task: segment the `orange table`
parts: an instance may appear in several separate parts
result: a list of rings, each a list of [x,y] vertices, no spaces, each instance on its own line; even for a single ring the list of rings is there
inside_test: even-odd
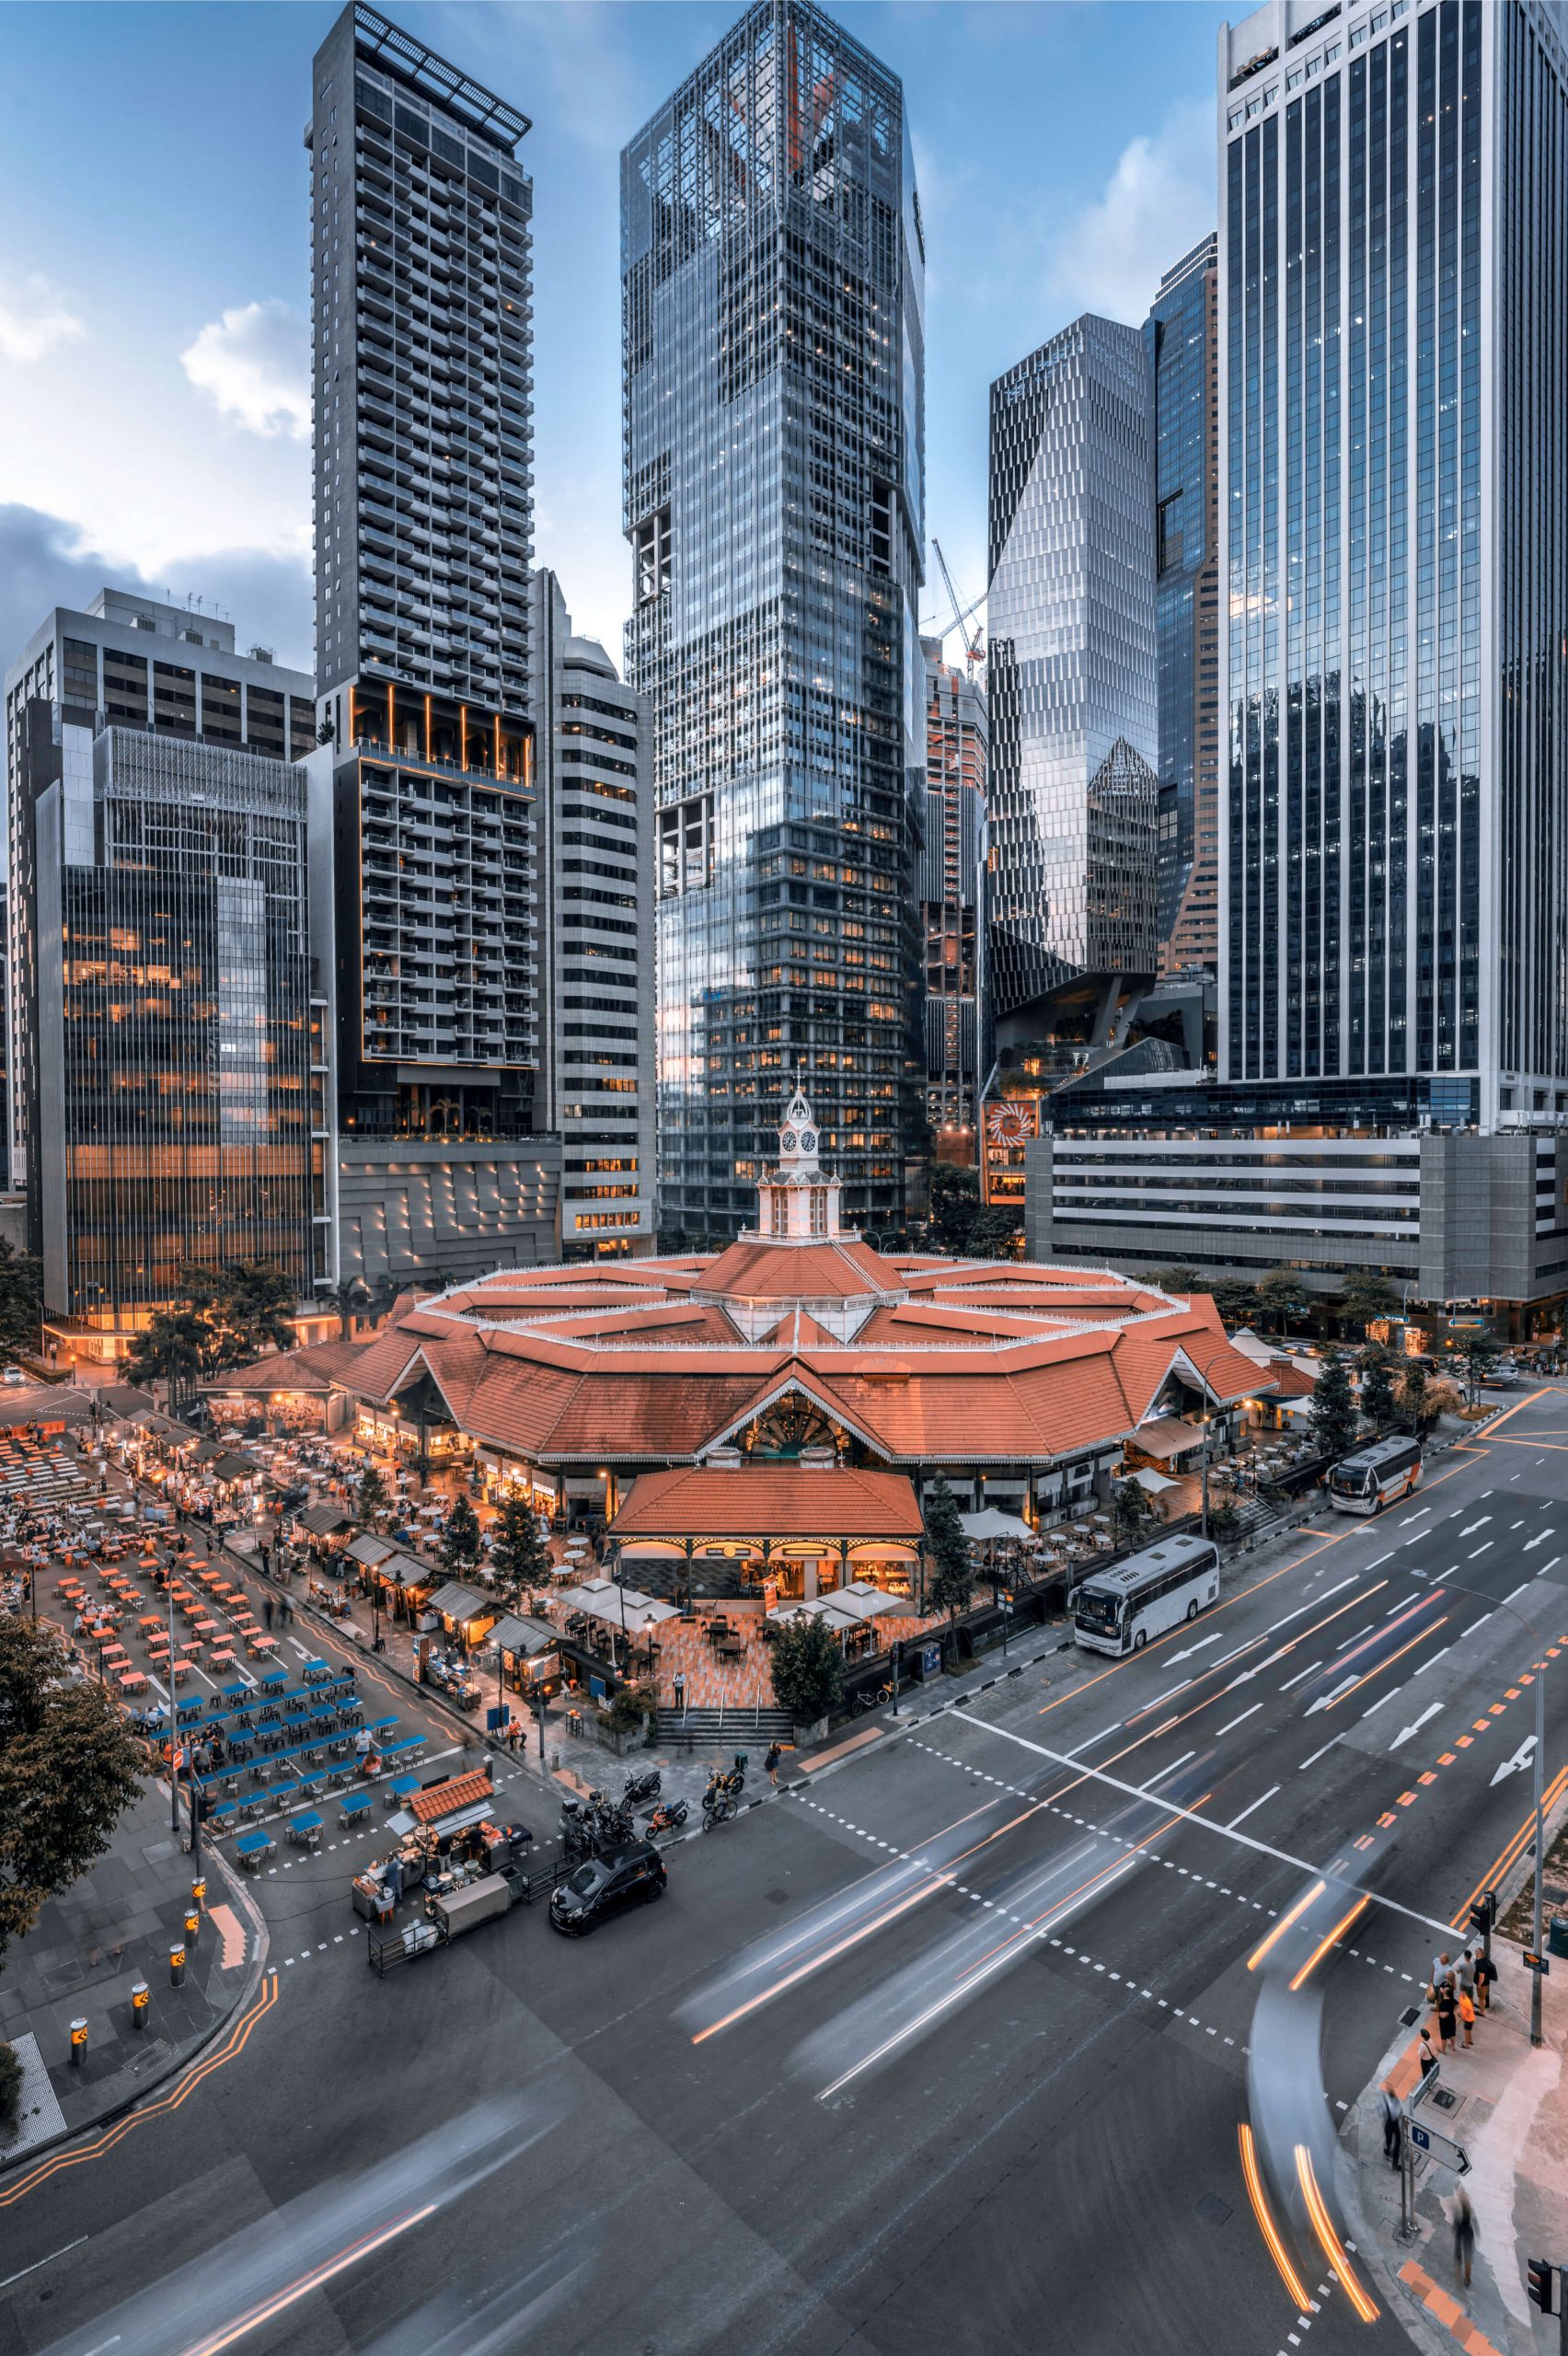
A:
[[[186,1660],[176,1660],[170,1666],[169,1673],[173,1683],[178,1685],[185,1681],[190,1672],[190,1663]]]
[[[129,1694],[143,1692],[147,1689],[148,1680],[144,1672],[133,1669],[126,1669],[120,1672],[118,1681],[122,1692]]]

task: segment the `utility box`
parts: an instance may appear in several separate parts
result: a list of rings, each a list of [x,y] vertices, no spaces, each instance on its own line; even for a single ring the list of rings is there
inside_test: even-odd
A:
[[[486,1876],[460,1888],[432,1900],[432,1914],[444,1924],[448,1936],[456,1936],[509,1910],[513,1902],[513,1885],[499,1873]]]

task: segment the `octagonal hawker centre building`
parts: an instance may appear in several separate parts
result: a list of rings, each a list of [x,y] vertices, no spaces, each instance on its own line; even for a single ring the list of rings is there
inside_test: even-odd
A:
[[[213,1387],[219,1412],[288,1410],[313,1400],[328,1428],[348,1428],[376,1452],[469,1468],[490,1498],[521,1488],[558,1521],[605,1527],[639,1588],[674,1594],[695,1565],[730,1571],[721,1589],[810,1597],[857,1579],[907,1588],[929,1485],[945,1475],[962,1512],[996,1511],[1037,1531],[1098,1508],[1130,1469],[1150,1469],[1156,1489],[1196,1468],[1206,1421],[1211,1455],[1232,1444],[1244,1410],[1272,1390],[1267,1372],[1230,1345],[1209,1298],[1182,1300],[1106,1271],[878,1253],[841,1224],[838,1181],[821,1166],[811,1108],[798,1087],[779,1132],[779,1160],[760,1184],[760,1224],[715,1254],[502,1271],[406,1306],[372,1339],[316,1345],[267,1359]]]

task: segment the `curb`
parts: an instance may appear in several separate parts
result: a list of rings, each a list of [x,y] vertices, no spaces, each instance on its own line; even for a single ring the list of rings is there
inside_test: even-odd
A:
[[[29,2146],[26,2150],[0,2162],[0,2180],[45,2155],[83,2137],[96,2135],[127,2115],[201,2060],[226,2030],[236,2013],[250,2001],[264,1976],[271,1941],[266,1922],[250,1892],[215,1845],[203,1853],[203,1862],[215,1861],[231,1895],[249,1920],[253,1934],[253,1954],[243,1981],[233,2000],[193,2047],[174,2058],[130,2095],[117,2099],[96,2117]]]

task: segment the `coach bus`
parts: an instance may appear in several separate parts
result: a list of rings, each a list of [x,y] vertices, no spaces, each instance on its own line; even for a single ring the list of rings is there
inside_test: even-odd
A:
[[[1386,1439],[1365,1448],[1342,1460],[1331,1471],[1328,1483],[1332,1504],[1339,1510],[1369,1516],[1412,1493],[1420,1482],[1422,1464],[1421,1449],[1416,1439],[1405,1438]]]
[[[1073,1602],[1076,1643],[1093,1650],[1121,1655],[1142,1648],[1147,1641],[1193,1618],[1218,1595],[1218,1553],[1213,1542],[1187,1533],[1162,1540],[1106,1572],[1090,1575],[1077,1589]]]

